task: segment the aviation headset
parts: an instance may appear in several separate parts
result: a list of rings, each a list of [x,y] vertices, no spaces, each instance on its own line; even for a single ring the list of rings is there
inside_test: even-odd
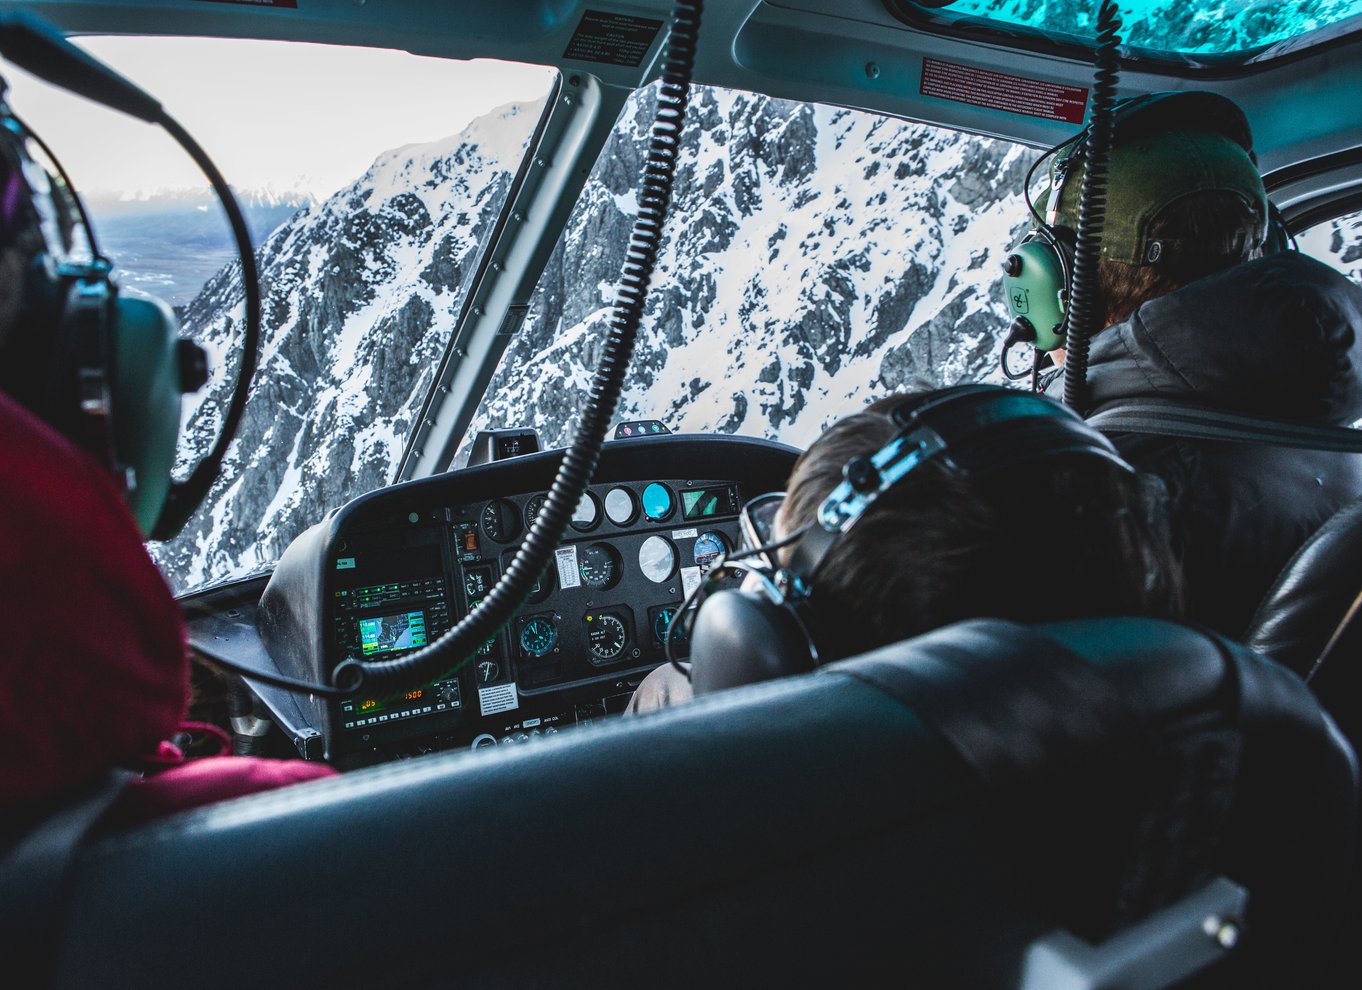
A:
[[[151,531],[168,494],[179,429],[180,393],[196,391],[207,379],[206,355],[198,345],[180,337],[172,311],[160,299],[123,297],[110,275],[111,263],[101,256],[86,214],[61,171],[51,176],[29,154],[28,142],[36,138],[13,113],[0,92],[0,174],[3,178],[3,218],[0,223],[0,249],[21,254],[10,265],[24,265],[22,282],[4,287],[18,299],[0,332],[0,387],[102,462],[122,486],[125,499],[144,532]],[[78,216],[85,228],[91,261],[70,259],[72,223]]]
[[[189,135],[149,96],[69,42],[60,33],[28,14],[0,15],[0,53],[52,84],[165,128],[198,163],[221,198],[242,255],[242,278],[246,288],[246,334],[237,384],[217,442],[184,482],[171,480],[180,425],[180,396],[203,387],[208,378],[207,355],[194,341],[180,337],[174,313],[161,300],[123,296],[111,276],[112,263],[101,254],[89,216],[55,155],[11,110],[0,78],[0,387],[96,458],[112,473],[142,531],[153,539],[168,539],[177,533],[213,483],[239,419],[254,366],[259,327],[258,285],[245,222],[220,173]],[[83,229],[90,261],[70,257],[76,223]],[[38,165],[29,146],[40,148],[55,172]]]
[[[1115,150],[1139,142],[1142,149],[1113,157],[1101,257],[1134,265],[1170,264],[1177,260],[1180,246],[1173,238],[1150,239],[1146,226],[1173,200],[1200,192],[1227,192],[1237,195],[1264,219],[1264,230],[1257,245],[1263,255],[1289,249],[1292,239],[1278,210],[1265,196],[1252,147],[1251,129],[1241,109],[1229,99],[1206,91],[1154,93],[1122,101],[1115,109]],[[1032,343],[1041,353],[1063,346],[1066,306],[1073,283],[1077,191],[1088,149],[1088,128],[1042,155],[1031,170],[1053,155],[1048,191],[1042,193],[1044,217],[1029,199],[1030,174],[1024,190],[1033,225],[1003,260],[1004,288],[1013,322],[1008,343]]]
[[[783,540],[729,558],[712,568],[704,584],[712,586],[726,569],[749,572],[758,578],[762,590],[725,590],[709,593],[695,614],[691,634],[691,678],[696,695],[786,675],[811,671],[819,665],[822,634],[810,603],[820,568],[839,539],[851,530],[882,494],[924,463],[933,462],[958,476],[974,478],[1057,457],[1097,457],[1129,473],[1134,471],[1103,435],[1087,425],[1075,412],[1044,396],[993,385],[971,385],[949,389],[921,404],[905,402],[890,412],[898,431],[887,444],[871,456],[851,459],[843,468],[843,479],[820,505],[814,521]],[[770,571],[740,559],[792,544],[787,562]]]

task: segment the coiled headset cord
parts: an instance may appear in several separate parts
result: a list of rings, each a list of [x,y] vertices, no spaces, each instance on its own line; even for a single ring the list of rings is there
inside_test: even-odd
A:
[[[639,213],[633,227],[610,322],[610,331],[592,381],[589,400],[542,509],[506,572],[477,607],[428,647],[394,660],[375,662],[349,658],[336,667],[332,680],[342,692],[384,694],[408,689],[461,668],[519,609],[550,560],[596,468],[609,424],[615,413],[634,347],[660,245],[663,223],[670,203],[697,44],[702,0],[677,0],[673,10],[655,116],[642,184]]]
[[[1114,0],[1103,0],[1098,15],[1096,66],[1086,144],[1086,164],[1080,196],[1072,281],[1066,312],[1065,328],[1064,399],[1066,405],[1082,414],[1087,402],[1087,371],[1090,339],[1099,329],[1097,272],[1107,205],[1107,188],[1114,134],[1116,91],[1119,73],[1120,15]]]

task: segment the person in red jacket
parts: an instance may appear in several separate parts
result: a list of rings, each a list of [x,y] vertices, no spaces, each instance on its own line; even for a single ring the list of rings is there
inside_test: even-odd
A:
[[[0,98],[0,818],[7,831],[41,819],[46,810],[119,767],[136,771],[110,816],[126,822],[335,772],[327,765],[223,756],[188,761],[172,741],[186,716],[189,699],[189,667],[185,629],[172,592],[146,551],[141,530],[124,497],[131,485],[111,468],[107,436],[90,430],[76,369],[92,365],[77,286],[62,274],[71,249],[76,200],[58,179],[39,171],[28,151],[26,133]]]

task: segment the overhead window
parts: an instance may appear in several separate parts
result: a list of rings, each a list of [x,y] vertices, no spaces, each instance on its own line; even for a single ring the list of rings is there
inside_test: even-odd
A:
[[[1121,0],[1124,44],[1152,57],[1198,60],[1243,60],[1274,57],[1318,43],[1362,27],[1362,0],[1216,0],[1204,3],[1171,3],[1166,0]],[[900,18],[911,23],[967,31],[1004,31],[1064,45],[1092,46],[1096,33],[1097,0],[960,0],[916,3],[912,0],[885,0],[888,7]]]
[[[176,593],[267,570],[296,535],[345,500],[389,483],[557,76],[549,69],[489,61],[458,62],[383,50],[233,39],[104,37],[78,42],[152,93],[204,145],[233,185],[255,242],[262,292],[262,340],[252,394],[222,472],[207,499],[177,538],[150,548]],[[61,157],[89,208],[122,292],[157,296],[177,311],[183,331],[208,350],[214,374],[206,388],[186,399],[178,473],[182,477],[217,435],[240,356],[244,291],[228,226],[191,162],[160,132],[71,96],[6,67],[12,105]]]

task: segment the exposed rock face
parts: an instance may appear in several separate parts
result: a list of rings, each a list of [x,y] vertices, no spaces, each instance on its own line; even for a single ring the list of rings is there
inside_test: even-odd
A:
[[[675,430],[744,432],[806,445],[832,419],[886,392],[984,378],[991,374],[1004,321],[996,272],[1024,217],[1019,188],[1034,154],[1013,145],[836,108],[813,106],[703,88],[693,96],[673,207],[619,419],[657,417]],[[633,219],[632,185],[653,112],[650,101],[642,98],[613,138],[546,272],[526,326],[509,348],[473,428],[534,425],[546,444],[567,443],[588,388]]]
[[[255,386],[223,473],[204,508],[177,539],[152,550],[178,591],[271,564],[297,533],[318,520],[327,509],[390,481],[404,440],[440,360],[483,243],[489,235],[541,106],[513,104],[487,115],[450,140],[388,151],[357,181],[324,202],[307,207],[277,229],[258,250],[264,327]],[[190,449],[201,455],[217,435],[235,367],[244,309],[239,264],[218,271],[183,313],[184,328],[210,350],[218,373],[186,417]]]

